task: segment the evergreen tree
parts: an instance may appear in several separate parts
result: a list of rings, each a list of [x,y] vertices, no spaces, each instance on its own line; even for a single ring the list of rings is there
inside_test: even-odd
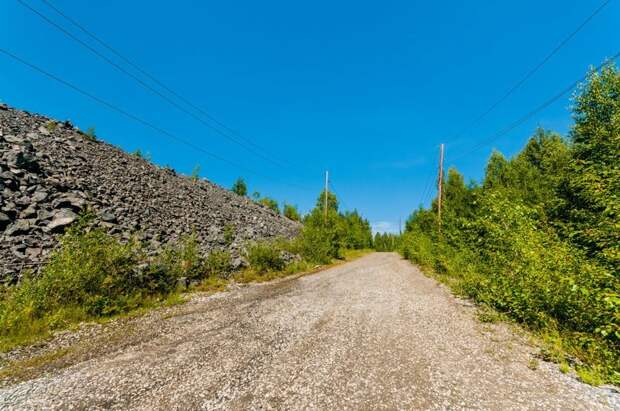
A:
[[[235,182],[232,187],[231,190],[232,191],[238,195],[242,196],[246,196],[247,194],[247,186],[243,178],[239,177]]]

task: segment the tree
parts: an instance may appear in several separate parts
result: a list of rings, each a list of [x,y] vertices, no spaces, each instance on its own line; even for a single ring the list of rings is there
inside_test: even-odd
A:
[[[294,221],[300,221],[301,217],[296,206],[289,204],[285,203],[283,207],[283,212],[284,216]]]
[[[571,132],[572,150],[566,178],[563,185],[564,202],[561,208],[561,214],[566,226],[566,232],[572,241],[584,248],[592,256],[612,268],[616,273],[620,272],[620,173],[620,74],[615,67],[610,65],[602,69],[600,74],[594,71],[589,74],[587,83],[582,85],[575,101],[573,118],[575,122]]]
[[[232,191],[238,195],[242,196],[246,196],[247,194],[247,186],[243,178],[239,177],[235,182],[232,187],[231,190]]]
[[[485,177],[483,185],[484,189],[497,188],[504,188],[508,187],[510,178],[509,171],[510,164],[503,155],[498,151],[493,151],[490,158],[489,158],[485,173]]]
[[[195,182],[199,179],[200,171],[201,168],[199,164],[196,164],[193,169],[190,176],[191,180]]]
[[[337,198],[335,194],[331,192],[328,192],[327,201],[327,205],[328,209],[332,209],[333,210],[338,211],[339,205]],[[321,191],[321,192],[317,200],[316,205],[317,208],[323,209],[325,205],[325,191]]]
[[[279,214],[280,212],[279,208],[278,203],[277,201],[271,198],[267,197],[264,197],[259,200],[259,203]]]

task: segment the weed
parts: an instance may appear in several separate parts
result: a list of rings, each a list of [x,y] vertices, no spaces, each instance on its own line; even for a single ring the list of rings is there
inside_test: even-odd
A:
[[[47,122],[46,121],[45,127],[49,132],[53,132],[57,127],[57,122],[51,120]]]
[[[216,278],[225,279],[229,278],[233,270],[232,262],[230,253],[228,251],[218,250],[213,250],[207,257],[205,261],[206,274],[207,274],[209,278]]]
[[[84,135],[85,139],[89,140],[90,141],[96,141],[97,139],[96,132],[94,127],[89,127],[83,135]]]
[[[250,266],[256,273],[261,274],[271,271],[278,271],[283,270],[285,266],[285,262],[282,256],[281,249],[276,246],[274,242],[256,242],[249,244],[246,248],[246,255]]]
[[[597,367],[576,367],[576,372],[579,379],[585,383],[595,386],[599,386],[605,382],[605,377],[604,379],[605,371]]]
[[[200,176],[201,166],[198,164],[194,166],[191,173],[190,178],[193,182],[197,182]]]
[[[227,246],[230,246],[233,242],[235,238],[235,229],[234,225],[230,224],[226,224],[224,228],[223,233],[224,241]]]
[[[533,358],[528,361],[528,368],[532,370],[537,370],[539,367],[539,361],[535,358]]]
[[[480,322],[485,323],[497,323],[503,319],[502,315],[496,311],[485,306],[483,306],[478,309],[477,313],[477,317]]]

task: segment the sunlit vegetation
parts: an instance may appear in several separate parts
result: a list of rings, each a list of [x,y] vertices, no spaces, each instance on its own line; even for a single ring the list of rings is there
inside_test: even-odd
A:
[[[244,267],[234,272],[231,253],[227,250],[214,250],[205,256],[196,237],[192,234],[164,247],[154,256],[146,251],[145,245],[135,238],[123,243],[103,230],[91,227],[93,216],[86,214],[63,235],[60,245],[38,275],[26,273],[23,280],[16,286],[0,288],[0,350],[7,350],[19,345],[31,343],[52,335],[54,331],[64,329],[83,321],[97,321],[156,306],[180,302],[180,293],[193,289],[199,291],[223,291],[231,279],[240,282],[264,281],[314,269],[318,266],[355,256],[350,249],[360,250],[359,255],[371,245],[370,225],[357,212],[337,213],[337,201],[334,196],[327,214],[319,206],[303,219],[304,224],[300,235],[292,240],[279,239],[271,241],[246,243],[243,248]],[[228,247],[235,239],[235,226],[228,225],[223,229],[224,241]]]
[[[490,156],[482,183],[465,183],[461,174],[454,168],[448,170],[444,193],[442,228],[440,233],[436,216],[437,202],[433,202],[431,209],[417,209],[407,222],[401,247],[402,254],[449,284],[457,291],[539,333],[550,347],[550,358],[560,362],[564,370],[571,364],[583,381],[595,384],[605,382],[620,383],[620,76],[614,67],[607,67],[600,73],[592,72],[575,97],[573,109],[574,124],[567,140],[550,131],[538,130],[521,151],[509,160],[497,151]]]

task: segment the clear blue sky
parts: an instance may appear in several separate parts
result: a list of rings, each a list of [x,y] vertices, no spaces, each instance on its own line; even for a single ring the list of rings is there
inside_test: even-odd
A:
[[[145,90],[13,0],[0,1],[0,46],[115,104],[210,151],[279,180],[275,181],[221,163],[133,122],[0,55],[0,99],[13,106],[61,119],[69,118],[82,129],[95,125],[99,138],[128,150],[149,151],[157,164],[169,164],[187,175],[199,163],[204,177],[227,188],[240,175],[247,179],[250,189],[298,205],[303,212],[310,209],[322,187],[324,169],[329,169],[337,193],[348,208],[357,208],[378,228],[391,230],[424,200],[423,191],[436,166],[438,143],[447,140],[503,94],[600,5],[601,1],[437,1],[322,1],[306,2],[276,1],[85,1],[55,0],[51,2],[175,90],[276,157],[291,163],[288,168],[277,167],[233,144]],[[620,3],[614,0],[518,91],[460,141],[447,147],[446,164],[455,165],[469,178],[479,178],[493,146],[508,155],[514,154],[538,125],[566,133],[570,125],[569,98],[562,99],[497,142],[454,164],[451,159],[515,120],[583,75],[590,65],[597,65],[620,49]],[[24,0],[89,43],[91,41],[39,0]]]

